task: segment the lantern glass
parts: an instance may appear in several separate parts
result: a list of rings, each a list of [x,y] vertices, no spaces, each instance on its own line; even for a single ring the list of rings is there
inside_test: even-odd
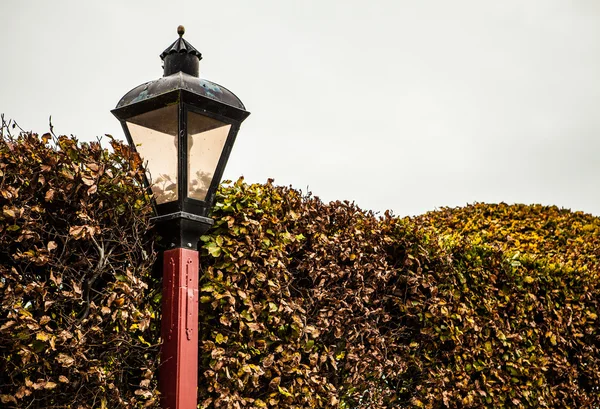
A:
[[[188,182],[187,193],[188,197],[202,201],[206,199],[206,196],[210,187],[225,144],[231,128],[231,124],[224,123],[215,119],[189,111],[187,121],[187,139],[188,153],[187,176]]]
[[[178,200],[178,191],[177,187],[178,177],[178,105],[171,105],[160,109],[144,113],[127,119],[126,124],[137,151],[146,164],[147,177],[157,204],[161,204]]]

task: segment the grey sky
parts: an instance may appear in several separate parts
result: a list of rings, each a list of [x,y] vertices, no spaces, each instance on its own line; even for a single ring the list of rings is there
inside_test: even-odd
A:
[[[122,138],[121,128],[109,111],[130,88],[162,76],[160,53],[177,38],[176,27],[182,23],[186,28],[185,38],[203,53],[201,76],[229,88],[240,97],[252,114],[242,127],[224,176],[231,179],[243,174],[249,182],[263,182],[271,176],[277,183],[311,191],[325,200],[353,199],[363,208],[381,211],[390,208],[398,215],[414,215],[442,206],[459,206],[473,201],[552,204],[600,215],[600,2],[596,0],[400,0],[341,1],[243,0],[219,1],[64,1],[0,0],[0,44],[2,52],[0,110],[25,128],[41,133],[47,131],[49,114],[58,133],[75,134],[84,141],[106,133]]]

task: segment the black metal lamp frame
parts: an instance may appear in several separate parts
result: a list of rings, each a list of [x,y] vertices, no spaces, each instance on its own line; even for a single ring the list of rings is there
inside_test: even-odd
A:
[[[177,154],[178,168],[177,189],[178,193],[176,201],[159,204],[154,204],[157,216],[153,219],[163,237],[167,238],[170,247],[180,247],[195,248],[200,235],[210,228],[214,222],[208,215],[241,124],[249,115],[237,97],[226,89],[210,82],[197,78],[197,65],[189,74],[183,71],[172,73],[177,57],[186,63],[191,58],[202,58],[182,51],[168,56],[165,66],[165,74],[171,73],[158,80],[138,86],[123,97],[117,108],[111,111],[120,121],[127,139],[132,149],[136,150],[135,144],[127,126],[127,120],[138,115],[163,108],[174,104],[178,105],[178,150]],[[188,177],[188,111],[209,117],[231,126],[211,182],[204,200],[193,199],[187,195]],[[150,183],[144,174],[144,181],[150,195],[152,193]],[[195,51],[186,41],[180,38],[187,46]],[[186,65],[182,63],[184,71]]]

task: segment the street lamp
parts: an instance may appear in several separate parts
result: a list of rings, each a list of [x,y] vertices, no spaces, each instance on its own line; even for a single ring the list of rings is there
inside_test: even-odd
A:
[[[198,286],[199,260],[197,248],[198,238],[214,224],[208,214],[241,123],[250,115],[240,100],[226,88],[199,78],[199,62],[203,56],[192,45],[182,38],[185,31],[182,25],[176,30],[180,37],[160,55],[164,63],[164,74],[162,78],[138,86],[124,95],[112,112],[120,121],[128,141],[146,163],[145,183],[152,194],[157,215],[153,220],[169,249],[164,252],[163,267],[163,306],[161,327],[162,345],[159,381],[163,409],[196,409],[198,358]]]

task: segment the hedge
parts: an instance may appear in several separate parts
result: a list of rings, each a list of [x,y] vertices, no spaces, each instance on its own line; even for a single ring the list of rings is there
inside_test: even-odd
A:
[[[323,203],[317,196],[273,184],[247,184],[241,179],[221,185],[212,213],[216,227],[200,238],[201,260],[199,403],[202,408],[397,408],[524,407],[576,408],[600,406],[600,362],[598,262],[600,218],[555,207],[477,204],[455,209],[446,208],[414,218],[397,218],[389,212],[379,216],[348,202]],[[141,161],[119,142],[110,139],[111,149],[103,149],[99,143],[77,143],[74,138],[27,134],[11,137],[5,133],[0,142],[0,205],[3,222],[0,227],[0,399],[5,407],[158,408],[157,390],[160,310],[160,275],[153,271],[157,238],[148,222],[153,210],[140,184]]]
[[[13,138],[5,132],[0,141],[0,397],[2,407],[37,408],[103,408],[136,407],[140,401],[151,402],[157,395],[155,378],[158,365],[159,287],[151,273],[155,257],[148,221],[152,211],[138,183],[140,161],[118,142],[112,141],[112,151],[102,148],[98,142],[80,144],[73,138],[62,136],[23,134]]]

